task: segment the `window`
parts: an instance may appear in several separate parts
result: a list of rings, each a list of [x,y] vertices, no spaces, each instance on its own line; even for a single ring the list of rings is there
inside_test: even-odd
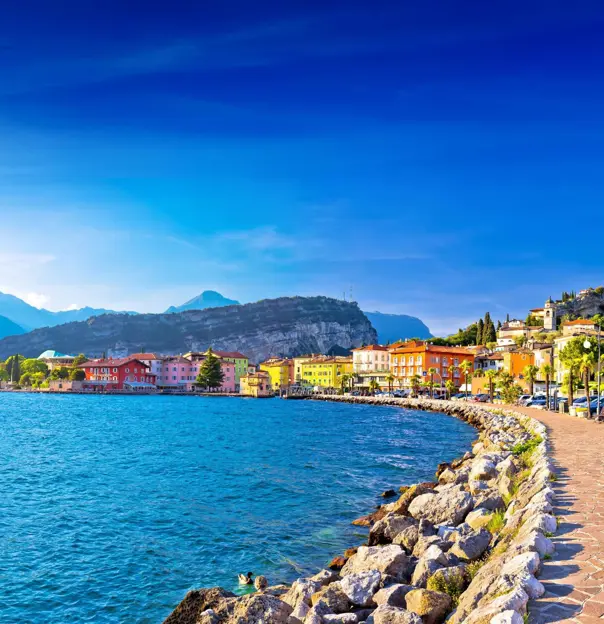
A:
[[[116,373],[117,373],[117,368],[113,368],[113,372]]]
[[[458,366],[459,364],[459,360],[458,358],[454,358],[453,361],[454,366]]]
[[[126,373],[129,373],[130,371],[129,367],[128,369],[127,367],[125,370]]]

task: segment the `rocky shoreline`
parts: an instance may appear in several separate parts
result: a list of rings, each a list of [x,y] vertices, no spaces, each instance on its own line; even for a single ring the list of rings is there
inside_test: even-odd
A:
[[[314,399],[401,407],[445,413],[468,422],[479,431],[479,439],[463,457],[438,467],[435,481],[403,488],[397,501],[381,506],[377,511],[354,522],[370,528],[367,543],[350,549],[332,561],[330,567],[309,578],[300,578],[291,585],[270,586],[240,598],[218,587],[190,591],[163,624],[386,624],[437,624],[446,621],[452,624],[522,624],[526,619],[528,601],[545,593],[537,577],[542,559],[551,557],[554,547],[549,537],[556,531],[557,521],[552,514],[553,490],[549,483],[556,479],[546,452],[547,436],[544,425],[520,413],[460,402],[372,397],[321,396]]]

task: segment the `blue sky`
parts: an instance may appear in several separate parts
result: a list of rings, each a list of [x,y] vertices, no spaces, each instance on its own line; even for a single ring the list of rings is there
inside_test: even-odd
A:
[[[84,305],[158,312],[210,288],[242,301],[293,294],[339,296],[350,288],[363,309],[419,315],[437,333],[452,331],[490,310],[493,316],[523,315],[553,293],[604,283],[601,225],[604,202],[604,37],[604,7],[601,2],[345,2],[145,2],[33,0],[3,4],[0,19],[0,289],[53,309]]]

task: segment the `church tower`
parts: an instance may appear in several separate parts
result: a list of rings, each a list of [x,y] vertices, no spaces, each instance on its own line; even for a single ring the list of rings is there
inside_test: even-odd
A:
[[[556,304],[550,296],[546,302],[544,306],[544,329],[547,331],[554,331],[556,328]]]

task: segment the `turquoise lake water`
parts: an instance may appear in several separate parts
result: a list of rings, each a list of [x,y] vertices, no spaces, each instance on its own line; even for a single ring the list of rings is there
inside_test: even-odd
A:
[[[382,501],[380,491],[432,478],[438,462],[452,459],[467,450],[476,433],[470,426],[451,417],[390,407],[299,401],[149,396],[68,396],[0,393],[0,623],[122,622],[159,624],[190,588],[217,585],[236,590],[236,573],[249,571],[266,575],[271,583],[291,581],[305,573],[313,573],[346,548],[364,541],[367,531],[349,524],[354,518],[369,512]]]

